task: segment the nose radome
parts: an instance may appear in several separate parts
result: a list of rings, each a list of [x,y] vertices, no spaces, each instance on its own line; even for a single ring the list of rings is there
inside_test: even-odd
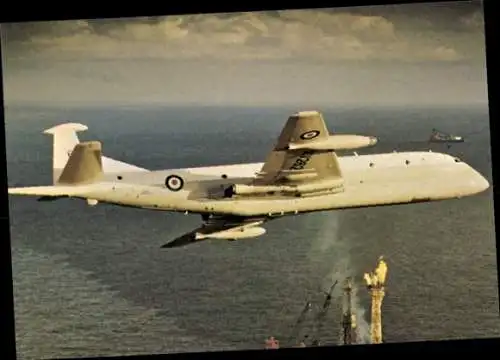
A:
[[[487,179],[482,175],[478,173],[478,178],[477,182],[478,190],[481,192],[487,190],[490,186],[490,185]]]
[[[475,193],[480,193],[486,190],[490,187],[489,181],[481,174],[477,171],[473,169],[475,175],[471,180],[471,185],[473,188]]]

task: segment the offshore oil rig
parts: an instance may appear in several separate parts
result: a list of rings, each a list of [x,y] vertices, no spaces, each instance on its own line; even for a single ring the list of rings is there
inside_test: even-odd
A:
[[[356,321],[356,315],[353,311],[352,304],[352,291],[353,291],[351,278],[346,278],[343,290],[344,292],[344,298],[342,320],[342,335],[343,344],[346,345],[355,344],[357,340]]]
[[[388,269],[387,265],[382,256],[378,260],[378,265],[373,272],[364,274],[364,279],[367,287],[371,294],[372,305],[371,306],[371,327],[370,331],[371,335],[371,343],[375,344],[382,343],[382,329],[381,308],[383,299],[385,295],[385,286]]]
[[[382,343],[382,321],[381,310],[382,304],[385,294],[385,287],[388,270],[387,264],[381,255],[375,269],[371,272],[365,273],[363,277],[367,288],[370,293],[371,299],[370,343],[375,344]],[[341,342],[344,346],[359,343],[360,337],[358,331],[356,314],[353,308],[352,300],[353,296],[353,279],[349,277],[344,280],[343,289],[343,297],[341,327],[342,331]],[[327,312],[331,304],[333,290],[339,281],[335,281],[327,294],[323,305],[315,318],[314,334],[310,346],[320,346],[321,344],[318,338],[318,333],[326,317]],[[312,310],[312,306],[311,302],[307,302],[294,326],[291,336],[288,341],[292,347],[307,347],[306,343],[309,339],[309,335],[305,335],[299,342],[298,334],[300,325],[304,322],[308,313]],[[279,341],[273,337],[269,337],[266,342],[266,349],[276,349],[280,347]]]

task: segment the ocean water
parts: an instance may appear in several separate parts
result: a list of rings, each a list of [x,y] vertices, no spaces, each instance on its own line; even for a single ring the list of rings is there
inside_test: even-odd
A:
[[[356,304],[361,340],[367,341],[370,300],[361,278],[364,272],[373,270],[379,255],[384,255],[390,268],[383,308],[384,340],[390,342],[500,336],[492,190],[461,200],[378,208],[323,212],[268,222],[266,236],[234,242],[208,241],[179,249],[159,249],[162,244],[200,224],[200,217],[100,205],[92,208],[77,199],[40,203],[33,198],[10,197],[10,207],[17,345],[20,358],[66,357],[262,348],[266,337],[273,335],[285,344],[305,303],[310,300],[316,308],[322,305],[325,290],[335,281],[354,275]],[[105,155],[151,169],[159,169],[263,161],[293,108],[160,108],[57,108],[11,107],[6,110],[6,137],[9,186],[51,184],[51,138],[41,131],[62,122],[82,122],[90,128],[79,135],[82,140],[101,140]],[[467,108],[399,108],[321,109],[331,131],[369,134],[380,137],[378,146],[359,153],[430,149],[426,141],[432,127],[465,136],[467,142],[451,146],[434,145],[430,148],[458,155],[492,181],[488,111],[486,107]],[[332,307],[318,336],[325,343],[336,343],[340,340],[341,286],[336,287]],[[309,318],[300,330],[300,336],[313,335],[314,322]]]

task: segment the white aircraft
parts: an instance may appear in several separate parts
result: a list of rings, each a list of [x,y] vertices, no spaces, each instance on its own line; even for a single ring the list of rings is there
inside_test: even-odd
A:
[[[175,247],[206,239],[222,239],[231,240],[261,236],[266,232],[263,223],[279,217],[318,211],[422,202],[459,198],[480,193],[489,188],[489,183],[481,174],[459,159],[443,153],[425,152],[407,152],[366,155],[336,156],[336,150],[356,149],[376,145],[377,139],[372,136],[329,134],[321,113],[314,111],[301,111],[289,117],[274,147],[263,163],[252,163],[152,171],[102,156],[100,141],[80,142],[75,132],[87,130],[85,125],[74,123],[61,124],[44,131],[53,136],[53,185],[9,188],[9,194],[39,196],[41,200],[53,200],[65,197],[84,199],[92,206],[100,202],[139,208],[197,214],[202,215],[202,226],[162,246]]]

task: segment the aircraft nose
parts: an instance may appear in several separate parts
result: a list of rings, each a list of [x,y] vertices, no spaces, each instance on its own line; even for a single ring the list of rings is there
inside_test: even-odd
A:
[[[478,172],[476,172],[476,175],[473,181],[473,186],[477,193],[483,192],[483,191],[487,190],[490,186],[490,185],[487,179],[482,175]]]
[[[369,145],[372,146],[376,144],[377,144],[378,140],[377,138],[373,136],[369,136]]]
[[[479,189],[480,192],[487,190],[490,186],[490,185],[487,179],[483,176],[479,174],[479,178],[477,181],[477,185]]]

